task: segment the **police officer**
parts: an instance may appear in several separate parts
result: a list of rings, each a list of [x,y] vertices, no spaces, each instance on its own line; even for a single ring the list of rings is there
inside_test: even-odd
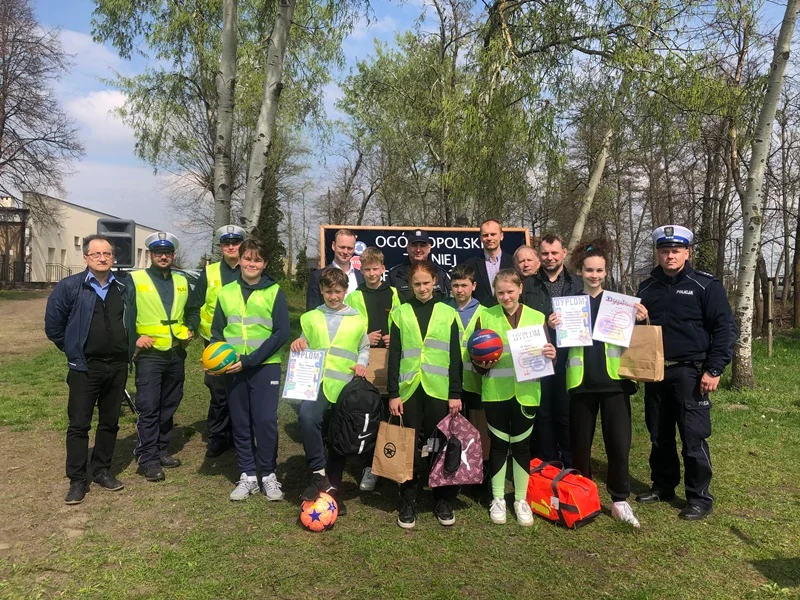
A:
[[[710,402],[708,394],[716,390],[723,370],[731,361],[736,334],[732,313],[724,288],[712,275],[693,269],[688,260],[693,233],[685,227],[670,225],[655,229],[652,235],[656,248],[658,265],[639,286],[638,295],[649,314],[652,324],[662,326],[665,360],[665,376],[663,382],[647,383],[645,387],[645,417],[652,443],[650,459],[652,490],[636,497],[638,502],[651,503],[671,500],[680,481],[680,462],[677,452],[675,434],[676,424],[681,439],[687,505],[679,514],[680,518],[692,521],[703,520],[712,510],[713,497],[709,490],[712,473],[709,447],[706,440],[711,434]]]
[[[131,273],[136,345],[136,397],[138,442],[135,451],[141,471],[148,481],[161,481],[165,479],[163,468],[174,468],[182,464],[179,459],[171,456],[167,451],[173,428],[173,416],[182,400],[185,371],[186,346],[192,338],[192,332],[186,327],[185,312],[190,287],[185,276],[171,270],[178,242],[174,235],[166,232],[158,232],[146,237],[145,244],[150,251],[151,267]]]
[[[415,296],[408,280],[408,274],[410,267],[414,264],[428,260],[432,246],[430,239],[426,231],[422,230],[415,230],[408,237],[406,248],[408,259],[390,269],[388,276],[390,285],[396,288],[402,304],[408,301]],[[438,301],[448,298],[450,293],[450,278],[447,272],[440,266],[433,263],[437,273],[434,291],[434,300]]]
[[[226,225],[216,230],[215,235],[223,260],[207,265],[200,276],[187,306],[191,308],[191,317],[187,316],[187,327],[202,337],[204,346],[208,345],[211,338],[211,326],[217,302],[217,297],[221,287],[236,280],[240,272],[239,261],[239,248],[245,237],[245,230],[235,225]],[[231,446],[232,432],[224,378],[211,376],[206,374],[203,381],[210,392],[210,402],[207,418],[207,443],[206,458],[217,458]],[[199,312],[194,311],[199,307]]]

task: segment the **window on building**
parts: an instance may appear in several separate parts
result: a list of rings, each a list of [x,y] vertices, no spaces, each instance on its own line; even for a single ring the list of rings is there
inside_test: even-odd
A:
[[[143,253],[143,249],[139,248],[137,250],[137,254],[136,265],[140,267],[144,266],[142,257]]]
[[[74,244],[76,252],[81,250],[81,245],[82,241],[80,236],[74,236]]]
[[[61,257],[60,264],[65,266],[67,265],[66,256],[66,251],[65,249],[61,249],[60,253]]]
[[[55,259],[55,248],[51,247],[49,248],[48,249],[48,257],[47,262],[50,264],[54,263]]]

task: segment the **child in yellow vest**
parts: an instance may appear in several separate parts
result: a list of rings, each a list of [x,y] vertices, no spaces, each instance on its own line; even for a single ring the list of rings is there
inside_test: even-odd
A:
[[[343,303],[348,286],[348,276],[337,267],[326,267],[320,275],[319,282],[324,304],[303,314],[301,318],[302,335],[291,344],[292,351],[299,352],[306,350],[327,350],[318,398],[314,401],[302,401],[299,414],[299,423],[307,464],[312,473],[312,479],[301,495],[302,500],[315,500],[321,492],[330,493],[337,499],[340,517],[347,513],[338,491],[341,486],[346,459],[329,447],[327,465],[322,433],[322,425],[326,412],[336,404],[341,391],[354,375],[364,377],[369,360],[369,340],[367,336],[367,319],[353,308]]]
[[[591,478],[591,451],[596,425],[598,410],[601,414],[602,430],[608,465],[606,481],[609,494],[612,500],[611,516],[636,528],[640,525],[627,501],[630,492],[629,471],[629,455],[632,437],[630,396],[637,391],[632,381],[618,377],[619,361],[623,348],[595,340],[592,346],[569,348],[567,367],[567,388],[570,394],[570,435],[573,467],[586,477]],[[603,294],[603,285],[610,253],[603,239],[580,244],[573,253],[573,272],[579,272],[583,280],[583,293],[590,295],[591,323],[595,324]],[[553,312],[548,321],[553,329],[561,323],[560,315]],[[636,303],[637,319],[642,320],[647,316],[644,307]]]
[[[403,417],[404,424],[416,430],[414,477],[400,486],[401,502],[397,525],[407,529],[415,527],[418,480],[421,469],[422,446],[444,442],[437,429],[437,425],[448,413],[457,414],[461,409],[461,356],[460,335],[455,310],[434,298],[434,290],[437,283],[437,270],[429,261],[420,261],[409,268],[409,283],[415,296],[393,311],[388,365],[387,386],[390,414]],[[455,518],[451,504],[459,491],[457,486],[433,487],[436,516],[440,524],[447,526],[454,524]]]
[[[211,327],[211,342],[226,341],[236,349],[239,360],[226,369],[224,376],[234,444],[241,478],[229,499],[233,501],[242,501],[259,491],[257,468],[261,473],[262,490],[269,501],[281,500],[284,495],[276,476],[278,437],[278,420],[277,411],[280,394],[281,360],[280,349],[289,339],[289,316],[286,298],[275,281],[263,273],[267,258],[266,248],[259,241],[247,240],[239,246],[240,272],[236,279],[220,289]]]
[[[526,500],[531,456],[529,439],[533,428],[533,420],[542,395],[539,381],[517,382],[512,359],[508,346],[507,332],[512,329],[545,324],[544,314],[519,303],[523,287],[519,274],[514,269],[504,269],[499,271],[494,280],[495,295],[499,304],[483,310],[475,327],[494,330],[503,340],[504,350],[500,360],[476,364],[484,374],[481,387],[482,405],[486,412],[490,441],[489,471],[493,498],[490,505],[490,517],[493,523],[501,524],[506,522],[505,482],[509,451],[512,458],[512,468],[514,487],[514,509],[519,525],[528,526],[533,524],[532,511]],[[547,343],[542,352],[544,357],[551,360],[557,356],[553,344]]]
[[[390,336],[391,311],[400,304],[399,297],[396,289],[383,280],[385,272],[384,255],[378,248],[368,247],[360,256],[361,265],[360,269],[365,281],[357,289],[346,296],[345,303],[359,311],[368,320],[368,336],[371,348],[389,348]],[[373,456],[371,452],[364,456],[365,462],[359,489],[363,491],[374,491],[377,483],[378,477],[372,474],[371,466]]]

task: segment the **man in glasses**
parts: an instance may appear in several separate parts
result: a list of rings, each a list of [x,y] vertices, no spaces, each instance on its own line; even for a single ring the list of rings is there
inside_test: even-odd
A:
[[[182,462],[167,452],[173,428],[173,416],[182,400],[185,375],[186,346],[192,340],[192,332],[186,327],[189,286],[184,275],[171,271],[179,241],[171,233],[158,232],[146,237],[145,242],[150,254],[151,266],[146,269],[134,271],[130,274],[132,282],[132,318],[135,322],[136,372],[136,397],[138,441],[135,451],[140,470],[148,481],[161,481],[165,479],[163,468],[176,468]]]
[[[118,491],[124,487],[110,472],[117,434],[119,414],[128,373],[127,367],[133,352],[124,318],[131,308],[129,287],[116,279],[111,271],[114,260],[114,249],[109,238],[102,235],[89,235],[83,240],[83,252],[86,270],[61,280],[48,298],[45,319],[46,335],[66,356],[69,369],[67,381],[69,387],[68,406],[69,423],[66,439],[66,473],[71,485],[64,501],[69,505],[81,503],[89,490],[90,480],[107,490]],[[89,433],[95,404],[98,409],[98,420],[91,462],[91,473],[87,472]]]
[[[211,329],[219,291],[223,286],[236,280],[240,272],[239,261],[239,248],[245,237],[245,230],[235,225],[226,225],[216,230],[215,235],[223,260],[207,265],[198,279],[189,302],[192,309],[199,308],[199,312],[192,311],[192,318],[187,317],[187,325],[190,330],[195,331],[203,338],[204,346],[208,346],[211,336]],[[206,458],[217,458],[231,446],[232,438],[231,422],[228,408],[224,378],[211,376],[206,374],[203,381],[210,391],[211,398],[207,418],[207,428],[208,432]]]

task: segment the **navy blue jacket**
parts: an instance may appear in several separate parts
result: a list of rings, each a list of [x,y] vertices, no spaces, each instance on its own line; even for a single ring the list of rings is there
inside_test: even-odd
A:
[[[313,310],[324,303],[319,283],[321,274],[324,269],[318,269],[311,272],[307,283],[306,298],[306,311]],[[357,285],[361,285],[365,283],[364,277],[359,269],[355,269],[355,276]],[[333,266],[331,264],[325,266]]]
[[[68,368],[78,371],[88,371],[84,352],[84,348],[88,335],[96,301],[98,297],[96,291],[86,280],[89,269],[63,279],[55,286],[48,299],[45,316],[45,334],[66,355]],[[133,316],[127,277],[123,279],[115,274],[115,279],[112,285],[118,286],[124,305],[124,324],[129,341],[129,357],[133,356],[136,340],[130,336],[131,326]]]
[[[702,362],[705,370],[716,369],[722,372],[732,359],[737,330],[730,305],[722,284],[710,274],[696,270],[687,262],[684,268],[674,277],[667,276],[659,265],[653,270],[650,276],[641,283],[637,294],[648,311],[651,324],[662,326],[665,360]]]

